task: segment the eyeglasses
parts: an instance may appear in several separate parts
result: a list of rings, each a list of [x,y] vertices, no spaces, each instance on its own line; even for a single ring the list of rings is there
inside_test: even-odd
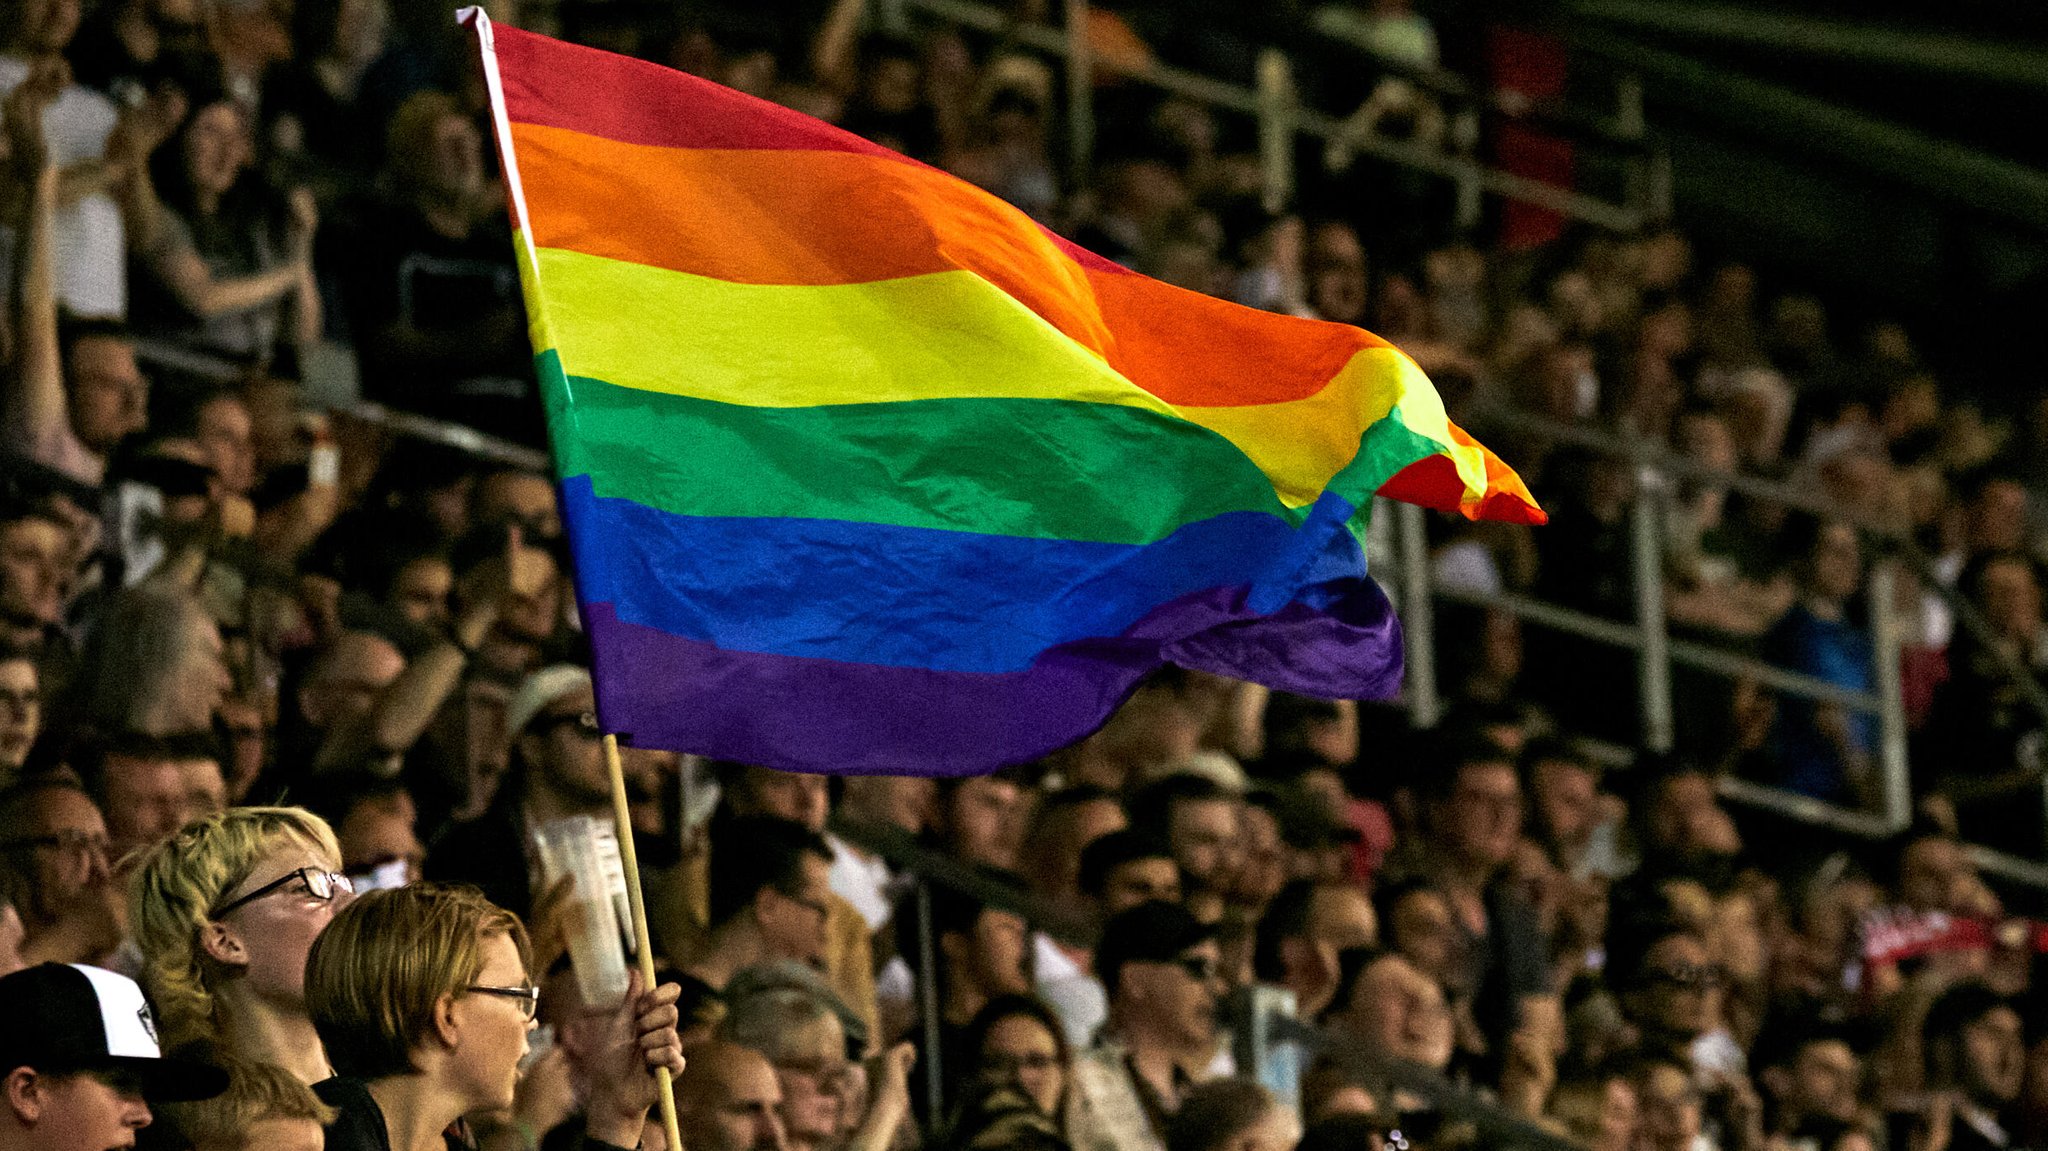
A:
[[[551,732],[557,728],[574,725],[578,735],[590,739],[598,739],[602,733],[597,717],[593,711],[586,710],[578,713],[565,713],[543,714],[536,719],[535,725],[540,731]]]
[[[809,898],[797,892],[778,887],[773,889],[784,898],[816,913],[821,920],[830,918],[830,907],[825,901]]]
[[[353,894],[355,889],[353,881],[345,875],[312,867],[303,867],[288,873],[257,889],[222,906],[210,913],[209,918],[216,918],[296,882],[303,884],[303,893],[310,898],[323,902],[331,901],[339,893]]]
[[[471,992],[487,994],[515,1000],[523,1017],[530,1020],[536,1015],[540,989],[534,986],[512,987],[504,987],[481,985],[471,985],[466,989]]]
[[[809,1059],[797,1059],[774,1063],[776,1070],[804,1076],[816,1082],[821,1090],[828,1090],[844,1080],[850,1074],[853,1064],[847,1060]]]
[[[996,1078],[1004,1078],[1021,1073],[1042,1073],[1059,1067],[1061,1062],[1057,1055],[1037,1052],[1015,1055],[991,1053],[984,1056],[982,1062],[985,1073]]]
[[[1710,990],[1724,986],[1727,981],[1727,973],[1721,966],[1711,965],[1683,965],[1652,969],[1644,973],[1647,982],[1689,990]]]
[[[28,847],[40,847],[54,849],[68,854],[81,855],[95,853],[105,856],[110,849],[110,841],[106,835],[85,832],[73,829],[67,829],[49,835],[18,838],[0,842],[0,848],[13,850]]]

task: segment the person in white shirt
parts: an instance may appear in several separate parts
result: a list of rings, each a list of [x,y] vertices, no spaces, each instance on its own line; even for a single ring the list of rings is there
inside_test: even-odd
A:
[[[153,97],[125,113],[103,94],[68,81],[43,111],[43,129],[59,178],[55,242],[58,272],[58,298],[67,310],[82,316],[121,317],[126,312],[125,235],[120,195],[127,181],[139,173],[147,156],[182,116],[182,101],[168,94]],[[0,97],[10,93],[45,61],[60,57],[79,27],[80,0],[11,0],[0,8],[0,34],[8,38],[0,57]]]

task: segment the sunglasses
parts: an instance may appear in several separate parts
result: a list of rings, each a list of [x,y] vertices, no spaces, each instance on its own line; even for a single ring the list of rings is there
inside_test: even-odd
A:
[[[1178,968],[1197,981],[1208,982],[1219,978],[1221,970],[1219,962],[1212,958],[1200,955],[1183,955],[1168,959],[1154,961],[1164,965]]]
[[[337,893],[354,894],[355,884],[348,876],[312,867],[303,867],[283,875],[269,883],[212,911],[208,918],[218,918],[234,910],[296,882],[303,885],[303,895],[322,902],[332,901]]]
[[[466,989],[471,992],[491,995],[514,1000],[524,1018],[530,1020],[535,1017],[541,989],[535,986],[505,987],[482,985],[471,985]]]

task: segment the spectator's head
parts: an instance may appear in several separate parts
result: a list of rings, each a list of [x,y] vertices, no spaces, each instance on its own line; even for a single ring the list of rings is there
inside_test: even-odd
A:
[[[809,1149],[829,1144],[839,1137],[844,1103],[841,1088],[851,1070],[843,1028],[834,1010],[814,996],[793,988],[774,988],[733,1002],[720,1028],[720,1038],[761,1053],[773,1067],[781,1090],[781,1120],[792,1148]]]
[[[499,528],[518,525],[527,541],[537,543],[558,539],[563,533],[554,484],[545,476],[537,472],[506,468],[487,473],[477,480],[470,517],[471,528]]]
[[[1932,1002],[1922,1027],[1921,1039],[1926,1085],[1931,1090],[1956,1090],[1973,1105],[1996,1111],[2012,1103],[2018,1096],[2023,1082],[2025,1063],[2022,1022],[2011,1002],[1981,982],[1966,981],[1951,987]]]
[[[1166,1125],[1165,1138],[1166,1151],[1292,1151],[1301,1133],[1293,1116],[1258,1082],[1241,1078],[1222,1078],[1195,1086],[1182,1098],[1181,1105]]]
[[[1794,536],[1800,561],[1801,581],[1808,597],[1840,605],[1854,595],[1861,585],[1863,576],[1863,561],[1861,544],[1854,526],[1843,520],[1797,520]]]
[[[1325,1023],[1349,1034],[1374,1049],[1439,1071],[1447,1066],[1453,1051],[1454,1027],[1452,1014],[1442,985],[1396,953],[1367,948],[1342,953],[1340,975]]]
[[[199,96],[179,129],[158,155],[156,183],[167,203],[200,216],[211,216],[253,160],[254,145],[248,113],[242,104],[225,91],[217,89],[209,97]]]
[[[78,28],[81,17],[81,0],[8,0],[0,5],[0,28],[6,28],[6,44],[9,49],[30,57],[59,54],[67,47]]]
[[[341,871],[353,879],[359,891],[419,881],[427,852],[417,834],[417,808],[410,790],[401,779],[360,771],[344,771],[317,780],[305,796],[305,805],[328,821],[339,845]]]
[[[1165,842],[1140,831],[1128,828],[1101,836],[1081,851],[1077,882],[1082,893],[1093,901],[1100,917],[1106,918],[1142,904],[1156,901],[1178,903],[1182,896],[1182,885],[1178,866]]]
[[[1193,891],[1218,892],[1235,875],[1241,846],[1243,801],[1240,796],[1205,777],[1191,774],[1170,775],[1146,786],[1132,797],[1129,807],[1132,828],[1165,840],[1178,865],[1184,884]]]
[[[1283,888],[1267,907],[1258,924],[1252,967],[1258,979],[1294,990],[1303,1016],[1313,1018],[1326,1006],[1341,972],[1340,954],[1355,948],[1373,946],[1377,941],[1377,921],[1372,904],[1360,888],[1349,884],[1296,881]]]
[[[1065,1036],[1056,1016],[1043,1002],[1027,994],[1009,994],[990,999],[967,1025],[961,1048],[975,1061],[969,1074],[982,1087],[1010,1086],[1027,1097],[1043,1114],[1057,1119],[1063,1116],[1071,1062]]]
[[[170,1104],[164,1108],[169,1119],[194,1151],[320,1151],[324,1146],[326,1125],[333,1122],[338,1112],[321,1101],[311,1088],[280,1066],[211,1051],[207,1059],[227,1072],[227,1089],[222,1094],[203,1101]]]
[[[0,900],[11,904],[19,914],[30,940],[105,897],[111,870],[107,827],[98,807],[83,789],[58,777],[31,779],[0,795],[0,852],[5,854],[0,879],[6,882]]]
[[[1213,1039],[1217,1022],[1217,1005],[1225,988],[1220,970],[1221,956],[1212,928],[1199,922],[1185,909],[1173,904],[1148,903],[1109,918],[1095,953],[1096,971],[1108,995],[1110,1026],[1132,1047],[1184,1051],[1202,1047]]]
[[[331,878],[341,864],[334,837],[325,821],[299,808],[247,807],[227,810],[190,824],[140,858],[130,883],[130,923],[144,961],[141,977],[158,1006],[166,1039],[174,1045],[203,1039],[226,1040],[221,1031],[230,1017],[266,1010],[303,1013],[307,956],[314,939],[347,902],[350,894]]]
[[[327,732],[345,724],[361,722],[370,714],[384,690],[404,671],[406,661],[396,645],[383,636],[368,631],[348,631],[331,640],[308,667],[298,690],[298,708],[306,722],[315,732]]]
[[[1752,1051],[1751,1066],[1757,1070],[1757,1080],[1777,1111],[1776,1125],[1782,1130],[1796,1130],[1810,1120],[1848,1124],[1858,1117],[1863,1062],[1839,1028],[1828,1027],[1815,1018],[1780,1018],[1765,1028]]]
[[[1052,793],[1041,800],[1033,816],[1031,829],[1024,841],[1022,858],[1030,863],[1030,884],[1041,894],[1056,901],[1071,902],[1080,894],[1080,860],[1087,847],[1101,837],[1123,829],[1128,823],[1119,800],[1107,791],[1081,784]]]
[[[1282,837],[1278,807],[1281,799],[1272,789],[1258,788],[1248,793],[1241,811],[1239,846],[1239,864],[1233,874],[1230,893],[1235,903],[1258,914],[1289,880],[1291,858]]]
[[[2027,545],[2028,499],[2026,486],[2017,477],[1994,471],[1979,471],[1961,481],[1960,492],[1966,519],[1965,546],[1971,554],[2025,549]]]
[[[1368,303],[1368,268],[1365,250],[1355,229],[1346,222],[1325,219],[1308,228],[1304,261],[1308,282],[1309,304],[1318,317],[1340,323],[1359,324],[1365,320]]]
[[[1029,796],[1024,779],[1016,772],[1002,771],[988,775],[941,780],[938,785],[938,829],[945,847],[961,862],[1007,869],[1017,866]]]
[[[87,449],[104,457],[112,452],[122,441],[146,428],[149,385],[137,362],[133,337],[124,324],[112,319],[66,319],[60,330],[71,429]]]
[[[518,992],[531,987],[528,938],[518,918],[468,888],[422,884],[370,893],[341,910],[314,941],[305,971],[305,1004],[336,1073],[371,1081],[418,1075],[423,1085],[448,1093],[464,1113],[510,1107],[533,1020],[534,1000]]]
[[[725,803],[733,815],[770,817],[798,823],[815,832],[823,832],[830,813],[829,780],[821,775],[783,771],[758,766],[721,762],[715,765]]]
[[[1533,831],[1554,847],[1569,848],[1584,843],[1599,822],[1599,772],[1577,747],[1563,740],[1546,739],[1532,742],[1524,751],[1520,760],[1535,824]]]
[[[588,669],[566,664],[546,667],[527,676],[507,708],[507,727],[517,781],[530,801],[542,797],[571,810],[602,807],[610,801],[610,783],[603,757],[592,682]]]
[[[718,825],[714,832],[709,879],[708,912],[714,932],[740,931],[751,935],[762,959],[789,959],[813,964],[823,960],[829,911],[831,849],[820,835],[795,822],[767,817],[739,817]]]
[[[396,190],[409,201],[427,201],[477,211],[475,202],[486,181],[481,132],[454,97],[438,90],[422,90],[407,98],[394,115],[387,130],[386,154]]]
[[[2029,651],[2042,626],[2043,614],[2040,570],[2030,556],[2020,552],[1993,552],[1977,556],[1965,569],[1958,580],[1958,585],[1982,613],[1998,637]]]
[[[846,816],[855,820],[897,829],[912,836],[923,834],[934,821],[937,788],[935,781],[927,777],[877,775],[846,777],[839,807]]]
[[[1264,757],[1267,761],[1296,765],[1298,771],[1312,764],[1340,767],[1354,760],[1358,751],[1356,723],[1347,722],[1347,707],[1339,702],[1275,691],[1268,698],[1264,721]]]
[[[216,1066],[161,1057],[149,1009],[140,987],[126,977],[94,967],[45,963],[0,978],[0,1016],[9,1022],[0,1033],[0,1147],[57,1151],[133,1147],[136,1132],[152,1122],[151,1103],[204,1099],[220,1093],[226,1078]]]
[[[1960,842],[1947,830],[1935,824],[1921,822],[1911,827],[1894,840],[1887,857],[1892,866],[1887,876],[1895,899],[1905,907],[1918,912],[1955,911],[1961,909],[1963,896],[1974,877],[1974,872]]]
[[[1633,1085],[1623,1069],[1609,1067],[1595,1073],[1576,1077],[1560,1082],[1551,1102],[1550,1116],[1559,1122],[1567,1134],[1592,1151],[1631,1151],[1635,1144],[1637,1121],[1637,1104]]]
[[[223,810],[227,805],[226,783],[215,742],[209,733],[159,739],[131,737],[93,746],[74,761],[105,815],[115,863],[120,863],[131,853],[159,842],[194,820]]]
[[[1734,826],[1719,802],[1712,776],[1696,765],[1677,760],[1647,763],[1639,766],[1635,774],[1645,776],[1630,813],[1635,820],[1638,838],[1646,855],[1661,860],[1684,860],[1704,854],[1732,854],[1740,847]]]
[[[1212,677],[1203,677],[1171,666],[1156,673],[1141,684],[1084,747],[1100,757],[1101,773],[1088,775],[1088,781],[1120,791],[1145,772],[1185,762],[1199,750],[1200,739],[1219,700]]]
[[[1644,1151],[1692,1151],[1700,1137],[1703,1115],[1701,1094],[1687,1065],[1673,1058],[1649,1055],[1636,1061],[1629,1076],[1637,1107],[1637,1147]]]
[[[1478,876],[1489,876],[1510,860],[1520,839],[1523,816],[1523,796],[1513,757],[1490,741],[1455,742],[1432,769],[1422,773],[1420,794],[1424,823],[1451,866]]]
[[[13,508],[0,515],[0,624],[4,624],[17,648],[38,647],[48,629],[63,622],[67,590],[73,574],[71,569],[72,541],[68,527],[54,516],[37,509]]]
[[[192,594],[178,587],[142,585],[131,588],[117,596],[103,617],[88,648],[79,693],[86,720],[100,730],[160,737],[212,729],[217,708],[233,686],[218,626]]]
[[[1647,1035],[1670,1042],[1689,1042],[1710,1029],[1718,1015],[1718,1002],[1726,974],[1712,962],[1707,943],[1688,922],[1666,915],[1652,915],[1616,924],[1609,934],[1608,970],[1628,1015]]]
[[[765,1056],[754,1049],[727,1041],[710,1041],[691,1048],[686,1054],[688,1072],[676,1083],[678,1122],[684,1145],[692,1151],[783,1151],[785,1143],[781,1114],[783,1096],[775,1069]]]
[[[41,730],[42,706],[39,669],[34,661],[23,656],[0,655],[0,787],[11,783],[14,775],[24,764]]]
[[[450,615],[450,602],[455,586],[454,572],[445,550],[429,547],[418,551],[397,564],[384,588],[385,604],[412,625],[424,628],[437,628],[448,622]]]
[[[941,970],[937,975],[939,988],[950,1004],[948,1009],[963,1018],[979,1010],[983,1003],[996,996],[1027,993],[1031,985],[1028,964],[1030,949],[1027,924],[1019,914],[982,904],[978,899],[950,887],[938,886],[931,891],[931,926]],[[898,952],[907,957],[917,955],[918,916],[899,912],[895,919],[899,934]],[[985,868],[980,871],[992,881],[1021,888],[1022,876]]]
[[[1336,882],[1348,877],[1362,833],[1345,818],[1349,797],[1341,776],[1334,769],[1316,765],[1299,772],[1290,783],[1253,789],[1247,796],[1247,844],[1244,872],[1258,871],[1258,857],[1265,847],[1250,842],[1254,810],[1264,812],[1277,839],[1281,879],[1310,879]],[[1249,898],[1260,890],[1259,880],[1242,876],[1238,885],[1243,901],[1254,906],[1264,901]]]

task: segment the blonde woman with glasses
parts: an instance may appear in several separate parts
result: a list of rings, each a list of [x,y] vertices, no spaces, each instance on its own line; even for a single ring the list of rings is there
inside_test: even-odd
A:
[[[512,1105],[538,1002],[527,934],[519,919],[470,888],[428,883],[371,892],[341,911],[313,945],[306,976],[307,1008],[340,1078],[316,1086],[316,1092],[342,1113],[328,1131],[326,1151],[440,1151],[471,1146],[459,1123],[466,1116],[503,1111]],[[683,1069],[674,983],[647,991],[636,972],[623,1003],[603,1015],[583,1062],[591,1087],[584,1105],[582,1146],[589,1151],[638,1147],[656,1091],[654,1068]]]
[[[296,807],[233,808],[194,822],[146,853],[130,880],[131,921],[144,961],[140,979],[156,1003],[166,1048],[198,1040],[210,1041],[245,1060],[278,1065],[309,1086],[333,1075],[306,1009],[305,972],[312,941],[352,896],[352,884],[343,876],[336,838],[324,820]]]

